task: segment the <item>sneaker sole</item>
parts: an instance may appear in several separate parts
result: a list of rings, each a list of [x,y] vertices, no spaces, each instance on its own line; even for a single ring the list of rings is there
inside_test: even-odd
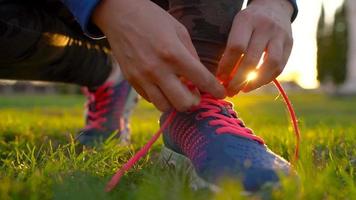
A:
[[[163,147],[161,153],[160,157],[160,161],[162,165],[174,166],[174,168],[178,170],[182,170],[187,173],[189,180],[190,187],[195,190],[208,188],[209,189],[214,192],[218,192],[222,190],[217,186],[204,180],[198,176],[195,170],[193,165],[189,159],[183,155],[177,153],[173,151],[166,147]]]
[[[196,172],[193,165],[189,159],[185,156],[177,153],[166,147],[163,147],[160,156],[159,160],[162,166],[173,166],[177,170],[181,170],[185,172],[189,179],[190,187],[194,190],[204,189],[208,189],[213,192],[217,193],[221,191],[220,187],[212,183],[206,181],[200,177]],[[256,195],[262,197],[270,197],[271,190],[281,187],[279,183],[265,183],[258,192],[250,192],[245,190],[240,192],[241,196],[252,197]]]
[[[128,120],[131,114],[133,109],[137,103],[138,99],[138,95],[136,91],[132,88],[131,89],[127,97],[127,99],[124,106],[123,112],[123,116],[124,120]],[[123,131],[120,135],[120,143],[123,145],[129,145],[131,140],[130,134],[130,130],[125,127],[127,130]]]

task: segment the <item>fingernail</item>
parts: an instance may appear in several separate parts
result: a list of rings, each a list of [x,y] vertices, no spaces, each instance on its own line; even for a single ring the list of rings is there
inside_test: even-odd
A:
[[[241,90],[245,93],[247,93],[257,89],[259,87],[248,87],[243,90]]]
[[[224,87],[224,94],[223,98],[226,98],[227,96],[227,91]]]
[[[193,96],[193,104],[194,106],[199,105],[200,101],[200,97],[201,97],[199,90],[196,88],[191,91]]]
[[[193,105],[196,106],[200,104],[200,95],[194,94],[193,92]]]
[[[218,94],[218,96],[216,97],[221,98],[225,98],[226,94],[226,91],[224,86],[222,85],[220,85],[218,91],[219,89]]]
[[[244,85],[246,86],[242,88],[242,91],[245,93],[249,92],[256,88],[254,85],[254,84],[251,83],[253,82],[250,83],[246,85]]]
[[[247,93],[251,91],[250,88],[244,88],[242,91],[242,92]]]
[[[228,97],[230,97],[230,98],[238,94],[240,90],[235,90],[231,92],[228,92]]]

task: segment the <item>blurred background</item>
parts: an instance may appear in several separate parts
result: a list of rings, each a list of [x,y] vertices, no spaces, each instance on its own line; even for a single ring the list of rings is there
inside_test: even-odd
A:
[[[311,1],[305,0],[298,0],[299,10],[299,16],[293,24],[293,32],[295,41],[292,54],[286,69],[280,79],[295,82],[304,89],[319,89],[326,92],[335,94],[354,94],[356,91],[356,60],[354,55],[356,54],[356,1],[352,0],[315,0]]]
[[[318,92],[325,92],[329,94],[339,94],[349,95],[356,94],[356,53],[356,0],[298,0],[299,10],[299,14],[296,20],[293,24],[294,45],[291,57],[283,73],[279,78],[284,82],[286,89],[293,90],[291,89],[300,90],[304,89]],[[0,80],[0,94],[25,93],[80,93],[80,89],[76,86],[35,82],[12,81]],[[261,91],[268,90],[269,87],[265,87]]]
[[[124,163],[138,149],[143,146],[158,128],[158,119],[160,114],[152,105],[145,101],[140,100],[131,118],[132,144],[128,147],[107,145],[97,151],[89,149],[76,151],[73,140],[83,127],[85,122],[83,106],[85,98],[78,86],[72,85],[0,80],[0,200],[13,199],[161,199],[242,199],[237,184],[228,185],[219,193],[209,194],[204,191],[189,190],[187,186],[188,178],[181,178],[186,172],[173,173],[169,170],[158,169],[152,160],[158,159],[162,141],[160,140],[154,145],[152,153],[123,178],[122,185],[113,193],[103,193],[104,187],[116,168]],[[272,199],[355,199],[356,195],[356,29],[356,0],[297,0],[299,7],[299,16],[293,24],[294,46],[289,62],[283,74],[279,77],[288,93],[296,111],[302,135],[300,156],[301,160],[294,165],[300,179],[285,179]],[[249,94],[240,94],[232,99],[238,114],[255,133],[263,138],[272,150],[289,161],[294,153],[295,138],[284,104],[273,84],[269,85]],[[218,196],[211,198],[215,195],[234,195],[238,197]]]

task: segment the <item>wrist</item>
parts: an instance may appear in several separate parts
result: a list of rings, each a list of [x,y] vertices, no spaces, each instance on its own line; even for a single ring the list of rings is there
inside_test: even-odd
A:
[[[285,10],[289,17],[292,18],[294,12],[294,8],[290,0],[277,0],[275,1],[280,2],[281,8],[283,10]]]
[[[291,20],[292,22],[295,18],[297,14],[297,7],[291,2],[296,2],[293,0],[254,0],[249,0],[248,3],[248,4],[255,5],[253,4],[266,5],[271,6],[271,4],[275,5],[272,7],[277,8],[278,8],[278,11],[280,11],[284,12],[286,16],[290,17],[293,20]]]
[[[124,16],[128,13],[130,13],[135,12],[140,2],[144,1],[146,0],[101,0],[101,1],[96,7],[93,12],[92,16],[92,20],[95,25],[101,29],[104,33],[109,29],[110,29],[110,25],[114,20],[116,24],[120,19],[126,18]]]
[[[106,23],[105,23],[108,19],[109,12],[108,9],[113,2],[111,1],[113,0],[101,0],[101,1],[96,7],[93,12],[92,17],[92,22],[100,29],[104,32],[104,31],[106,28]]]

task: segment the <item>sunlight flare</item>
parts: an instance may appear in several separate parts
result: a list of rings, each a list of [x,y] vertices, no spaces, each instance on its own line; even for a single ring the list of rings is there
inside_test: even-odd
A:
[[[250,72],[247,76],[247,81],[249,82],[256,79],[258,75],[257,76],[257,72],[254,71]]]

